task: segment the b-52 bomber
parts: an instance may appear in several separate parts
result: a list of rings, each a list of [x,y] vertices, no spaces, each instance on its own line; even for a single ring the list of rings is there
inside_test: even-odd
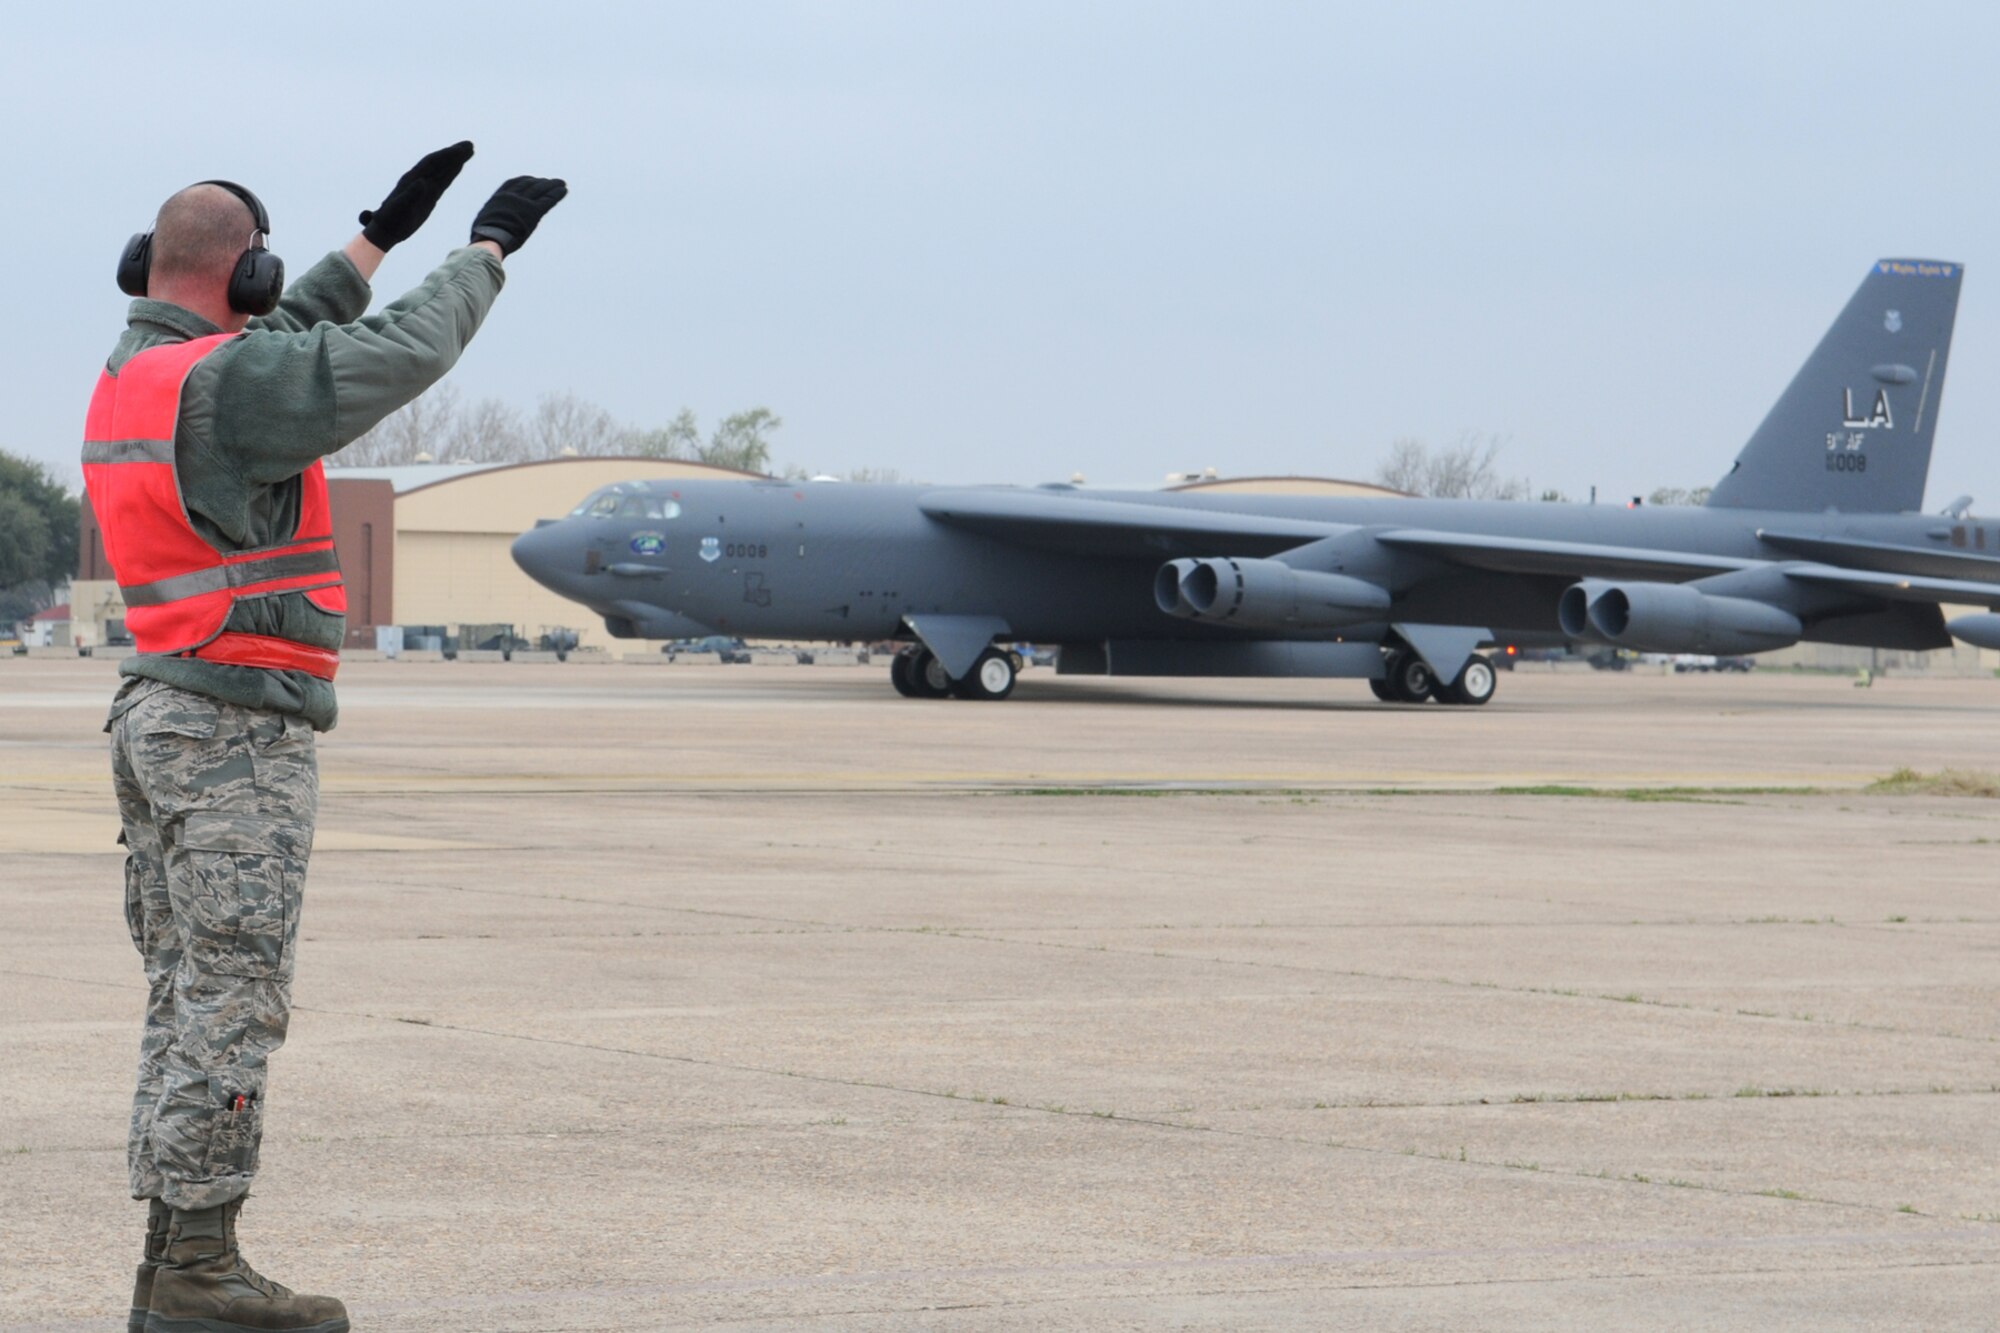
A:
[[[651,480],[609,486],[515,541],[514,558],[535,580],[599,613],[615,637],[684,638],[715,632],[784,640],[903,641],[891,678],[904,696],[1002,700],[1015,688],[1018,641],[1060,645],[1058,673],[1122,676],[1292,676],[1366,679],[1382,700],[1477,705],[1494,697],[1497,674],[1483,647],[1582,641],[1657,653],[1748,654],[1806,641],[1910,650],[2000,642],[2000,525],[1972,518],[1966,498],[1936,517],[1920,514],[1963,269],[1956,263],[1889,259],[1877,263],[1702,507],[1631,507],[1552,503],[836,483]],[[1984,607],[1946,622],[1942,606]]]

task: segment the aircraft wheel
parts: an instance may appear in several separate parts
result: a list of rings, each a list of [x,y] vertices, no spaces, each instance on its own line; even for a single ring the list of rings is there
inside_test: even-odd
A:
[[[1006,652],[989,649],[977,661],[965,677],[953,682],[952,690],[958,697],[973,700],[998,701],[1009,697],[1015,685],[1017,676],[1012,655]]]
[[[926,648],[919,647],[915,651],[910,670],[910,677],[916,698],[943,698],[951,694],[952,680],[937,657]]]
[[[910,646],[899,650],[891,660],[890,679],[898,694],[904,697],[920,697],[914,677],[914,660],[918,650]]]
[[[1368,681],[1369,688],[1377,699],[1384,702],[1395,702],[1398,698],[1392,685],[1386,678],[1373,678]]]
[[[1389,665],[1387,682],[1396,700],[1409,703],[1421,703],[1430,698],[1436,675],[1427,662],[1413,652],[1403,651],[1392,656]]]
[[[1486,656],[1474,654],[1470,659],[1455,682],[1448,686],[1437,686],[1436,693],[1439,702],[1457,705],[1483,705],[1491,700],[1497,688],[1497,672],[1492,662]]]

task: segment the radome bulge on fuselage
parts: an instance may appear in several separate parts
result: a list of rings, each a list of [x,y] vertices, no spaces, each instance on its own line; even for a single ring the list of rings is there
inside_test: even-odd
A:
[[[1060,671],[1121,675],[1287,675],[1365,678],[1382,699],[1485,703],[1495,676],[1480,647],[1497,642],[1595,641],[1664,652],[1756,652],[1804,639],[1911,649],[2000,641],[2000,615],[1971,615],[1945,626],[1940,603],[2000,606],[2000,527],[1964,513],[1925,518],[1920,509],[1962,272],[1957,264],[1885,259],[1875,267],[1702,508],[1630,508],[1557,504],[831,483],[647,481],[607,487],[516,541],[515,558],[537,580],[599,613],[615,635],[675,639],[719,630],[751,637],[908,642],[891,675],[904,694],[1005,698],[1019,662],[1003,646],[1020,639],[1062,645]]]

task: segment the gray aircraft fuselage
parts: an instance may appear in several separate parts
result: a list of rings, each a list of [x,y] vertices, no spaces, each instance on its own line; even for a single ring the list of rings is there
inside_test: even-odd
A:
[[[1477,653],[1484,644],[1596,641],[1645,652],[1760,652],[1804,640],[1916,650],[2000,640],[2000,531],[1954,505],[1943,518],[1920,515],[1963,269],[1952,262],[1879,260],[1701,507],[1640,507],[1264,494],[768,482],[637,481],[600,489],[569,515],[519,537],[515,558],[535,579],[598,612],[617,636],[673,638],[718,631],[763,638],[912,642],[891,673],[902,693],[1004,699],[1016,668],[996,643],[1024,640],[1062,645],[1061,670],[1118,674],[1367,676],[1382,698],[1478,704],[1493,696],[1493,665]],[[1946,623],[1947,603],[1990,608]]]
[[[515,543],[516,560],[536,579],[638,637],[688,637],[713,630],[758,638],[870,642],[899,636],[907,616],[975,611],[1003,619],[1016,639],[1054,643],[1096,640],[1330,639],[1367,637],[1381,627],[1357,624],[1334,630],[1238,630],[1170,616],[1156,606],[1152,587],[1161,562],[1183,556],[1265,556],[1277,547],[1244,541],[1227,550],[1198,539],[1161,538],[1147,555],[1120,556],[1029,547],[938,521],[919,508],[922,497],[945,488],[910,485],[675,480],[627,484],[625,498],[670,500],[680,508],[675,519],[581,513],[533,528]],[[1789,557],[1758,539],[1760,529],[1952,552],[1952,529],[1963,528],[1965,547],[2000,552],[2000,525],[1922,515],[1822,514],[1703,508],[1198,493],[1061,491],[1034,494],[1287,518],[1366,529],[1445,529],[1461,534],[1639,548],[1765,562]],[[1415,554],[1397,556],[1387,584],[1399,600],[1384,620],[1491,626],[1500,641],[1558,640],[1557,601],[1574,577],[1461,570]],[[1918,642],[1888,625],[1879,646],[1937,647],[1935,635]]]

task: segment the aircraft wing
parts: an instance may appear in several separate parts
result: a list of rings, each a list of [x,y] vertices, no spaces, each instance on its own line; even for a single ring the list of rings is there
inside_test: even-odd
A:
[[[1760,530],[1757,535],[1766,543],[1819,562],[1843,567],[1894,573],[1902,571],[1944,579],[2000,583],[2000,559],[1990,554],[1932,547],[1917,547],[1856,539]]]
[[[1631,547],[1504,537],[1414,529],[1392,529],[1376,534],[1376,539],[1385,545],[1429,555],[1458,565],[1497,572],[1540,575],[1653,578],[1681,581],[1753,567],[1768,562],[1746,559]]]
[[[1206,555],[1223,548],[1236,555],[1263,556],[1353,530],[1349,525],[1133,501],[1096,499],[1065,492],[965,488],[932,490],[920,499],[921,511],[936,521],[1008,541],[1086,554],[1168,558],[1190,554]]]
[[[1087,554],[1166,558],[1224,550],[1243,556],[1270,555],[1355,530],[1351,525],[1121,500],[1099,499],[1062,492],[964,488],[929,491],[920,502],[921,510],[934,520],[1008,541]],[[1546,576],[1656,579],[1678,582],[1774,564],[1765,560],[1634,547],[1493,536],[1411,528],[1390,528],[1373,534],[1384,545],[1428,556],[1459,566],[1502,573]],[[1857,566],[1880,561],[1903,548],[1868,549],[1873,543],[1826,541],[1828,557],[1851,559],[1855,564],[1784,563],[1784,572],[1795,579],[1881,599],[1927,603],[1959,603],[2000,607],[2000,581],[1914,575]],[[1953,572],[2000,574],[2000,562],[1975,558],[1950,563]],[[1800,548],[1817,539],[1765,533],[1774,544]]]
[[[2000,609],[2000,582],[1981,582],[1817,565],[1788,565],[1783,567],[1786,576],[1796,580],[1888,600],[1934,604],[1945,603],[1977,605]]]

